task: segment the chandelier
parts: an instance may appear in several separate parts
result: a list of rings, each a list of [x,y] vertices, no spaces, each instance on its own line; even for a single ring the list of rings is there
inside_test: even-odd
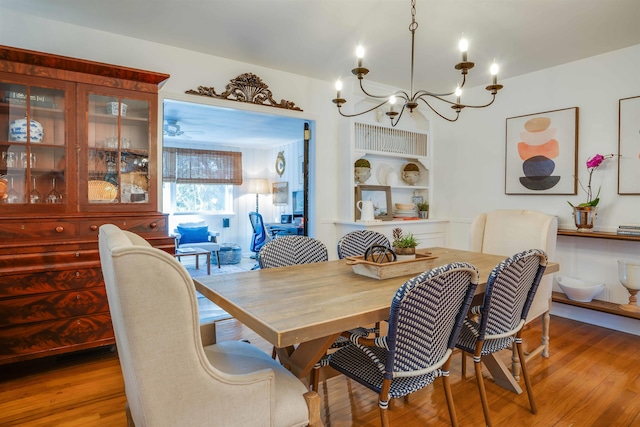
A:
[[[483,105],[476,105],[464,104],[460,102],[462,91],[466,81],[466,77],[469,71],[475,64],[467,60],[468,43],[463,37],[458,45],[462,53],[462,61],[453,67],[461,72],[462,78],[455,91],[448,93],[437,93],[425,90],[418,90],[414,92],[414,67],[415,33],[418,27],[415,17],[416,13],[416,0],[411,0],[411,15],[412,19],[409,28],[411,35],[411,69],[410,92],[399,90],[389,95],[375,95],[368,92],[363,85],[364,76],[368,74],[369,70],[361,65],[364,54],[363,46],[358,46],[356,53],[358,60],[357,67],[350,71],[358,78],[360,87],[365,96],[383,101],[368,110],[352,114],[346,114],[340,109],[347,101],[341,97],[342,83],[339,79],[336,83],[337,96],[333,101],[336,105],[340,114],[345,117],[353,117],[366,114],[389,103],[389,109],[385,114],[391,119],[391,125],[395,128],[406,108],[411,112],[418,107],[420,101],[424,102],[433,112],[442,118],[451,122],[455,122],[463,108],[482,108],[490,106],[494,102],[497,92],[504,87],[497,82],[498,65],[494,62],[489,69],[492,76],[492,83],[485,88],[491,95],[491,100]],[[455,112],[455,117],[451,118],[439,112],[428,100],[438,100],[450,105],[451,109]],[[444,97],[455,96],[455,101],[448,100]],[[399,100],[402,104],[401,107],[395,107]]]

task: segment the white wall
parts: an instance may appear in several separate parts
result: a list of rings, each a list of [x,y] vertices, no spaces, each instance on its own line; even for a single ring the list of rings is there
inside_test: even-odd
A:
[[[640,64],[640,45],[632,47],[503,81],[504,87],[492,108],[474,111],[464,111],[462,118],[454,125],[437,119],[432,122],[435,157],[434,173],[437,178],[437,188],[434,192],[430,215],[436,218],[448,218],[451,222],[448,245],[466,250],[469,225],[475,214],[496,209],[532,209],[558,216],[560,228],[575,229],[568,200],[575,204],[586,201],[586,194],[580,188],[577,195],[505,195],[505,118],[579,106],[578,178],[584,182],[587,178],[586,159],[597,154],[618,153],[618,99],[640,95],[640,80],[637,75]],[[640,242],[626,242],[558,236],[557,260],[561,264],[560,274],[606,283],[606,289],[598,298],[624,304],[628,299],[628,293],[617,281],[616,260],[622,257],[640,259]],[[601,181],[602,187],[596,229],[602,231],[615,231],[620,223],[640,223],[640,196],[617,195],[617,160],[605,161],[594,175],[595,189]],[[477,96],[485,88],[475,88],[469,96]]]

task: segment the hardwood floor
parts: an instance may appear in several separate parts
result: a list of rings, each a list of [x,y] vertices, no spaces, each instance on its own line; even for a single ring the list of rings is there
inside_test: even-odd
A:
[[[529,364],[538,410],[538,415],[531,414],[526,395],[515,395],[485,380],[494,425],[502,426],[640,426],[640,337],[553,316],[551,324],[551,359],[535,358]],[[126,426],[124,411],[125,400],[122,377],[116,353],[108,350],[40,360],[27,363],[0,366],[0,426]],[[323,401],[323,420],[326,426],[380,426],[376,395],[355,382],[340,376],[321,383],[319,392]],[[412,427],[450,425],[441,383],[439,379],[435,384],[414,395],[409,402],[395,401],[391,404],[390,421],[392,426]],[[462,379],[460,373],[460,354],[455,354],[450,377],[460,426],[483,426],[483,416],[472,368],[467,372],[468,379]],[[269,353],[271,346],[235,320],[218,322],[218,340],[245,338]],[[539,324],[526,330],[525,339],[539,336]],[[510,355],[505,351],[503,358],[508,362]]]

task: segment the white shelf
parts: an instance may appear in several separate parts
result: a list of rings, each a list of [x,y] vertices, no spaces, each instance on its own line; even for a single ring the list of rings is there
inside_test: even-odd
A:
[[[415,185],[411,186],[407,185],[398,185],[394,186],[389,187],[393,190],[424,191],[428,191],[429,190],[429,186],[425,186]],[[363,185],[381,185],[376,182],[372,183],[371,183],[367,181],[367,182],[360,184]],[[354,188],[358,186],[356,185],[355,184]]]
[[[340,129],[349,142],[349,155],[346,159],[349,163],[342,176],[343,181],[350,182],[357,188],[357,182],[353,177],[354,164],[357,159],[362,158],[368,160],[371,166],[371,176],[363,185],[387,185],[387,181],[391,182],[391,203],[410,203],[413,196],[422,196],[425,202],[431,201],[429,196],[431,181],[429,149],[430,137],[428,130],[412,129],[399,129],[385,126],[378,123],[366,123],[356,120],[344,121]],[[355,200],[355,191],[347,195],[341,204],[342,208],[340,213],[341,219],[354,220],[353,216]],[[413,163],[418,166],[420,174],[418,181],[414,185],[410,185],[402,180],[402,172],[408,163]],[[397,180],[387,180],[391,173],[397,176]],[[411,221],[398,221],[405,224]],[[422,220],[419,224],[428,224]]]

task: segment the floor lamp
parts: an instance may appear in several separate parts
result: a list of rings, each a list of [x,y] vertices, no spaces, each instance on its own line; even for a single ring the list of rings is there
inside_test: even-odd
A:
[[[248,193],[256,193],[256,203],[255,212],[259,214],[259,194],[269,194],[270,192],[268,180],[263,178],[248,179]]]

